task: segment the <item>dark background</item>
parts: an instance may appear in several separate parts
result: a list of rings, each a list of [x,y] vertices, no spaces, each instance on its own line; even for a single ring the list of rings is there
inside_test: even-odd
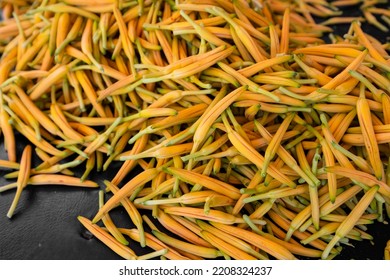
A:
[[[28,186],[23,192],[13,219],[7,219],[6,214],[12,202],[15,192],[9,191],[0,194],[0,259],[13,259],[17,260],[26,259],[53,259],[60,260],[73,259],[103,260],[121,259],[117,255],[95,238],[90,235],[77,220],[77,215],[82,215],[88,218],[92,218],[98,210],[98,189],[86,189],[69,187],[49,186]],[[390,220],[387,218],[385,223],[377,223],[368,226],[368,232],[374,237],[373,241],[352,242],[353,247],[344,246],[343,252],[336,259],[344,259],[379,260],[383,259],[385,244],[390,238],[390,226],[386,223]],[[118,208],[110,212],[118,226],[131,226],[131,223],[122,210]],[[384,42],[388,41],[389,34],[385,34],[374,27],[364,23],[363,30]],[[102,186],[103,179],[108,179],[115,174],[115,167],[107,174],[93,174],[91,179],[96,181]],[[345,8],[344,16],[352,16],[359,14],[359,8]],[[340,25],[335,28],[335,33],[343,35],[348,29],[349,25]],[[142,248],[135,242],[131,246],[139,255],[150,251]],[[2,177],[8,172],[0,169],[0,186],[10,183]],[[4,149],[1,142],[0,147],[0,158],[5,158]],[[25,144],[25,140],[21,138],[17,141],[21,148]]]

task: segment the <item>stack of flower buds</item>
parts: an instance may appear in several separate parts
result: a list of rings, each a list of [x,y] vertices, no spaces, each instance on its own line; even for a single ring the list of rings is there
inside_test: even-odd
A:
[[[375,7],[373,1],[363,7],[365,18],[341,18],[337,7],[362,1],[299,0],[295,1],[195,0],[117,1],[113,0],[11,1],[3,0],[2,4],[3,20],[0,24],[0,125],[7,158],[0,161],[1,168],[14,169],[5,176],[11,183],[0,188],[0,192],[16,188],[15,198],[7,215],[12,218],[23,189],[29,186],[58,184],[82,187],[100,187],[89,178],[95,168],[104,177],[114,162],[121,165],[113,179],[105,181],[105,193],[100,192],[100,206],[96,216],[89,219],[80,215],[79,220],[92,234],[125,259],[165,258],[170,259],[259,259],[334,258],[350,240],[373,239],[366,231],[368,224],[383,221],[390,212],[390,65],[387,45],[364,32],[360,23],[364,19],[370,22],[380,13],[385,24],[389,17],[387,10]],[[134,228],[118,228],[110,215],[110,210],[122,206]],[[328,25],[351,21],[349,31],[343,36],[331,36],[332,42],[326,43],[322,37],[333,30]],[[153,249],[149,255],[136,256],[131,239]],[[25,137],[30,142],[18,158],[15,143],[17,137]],[[313,16],[332,17],[319,24],[314,21]],[[33,164],[32,157],[40,158],[40,164]]]

